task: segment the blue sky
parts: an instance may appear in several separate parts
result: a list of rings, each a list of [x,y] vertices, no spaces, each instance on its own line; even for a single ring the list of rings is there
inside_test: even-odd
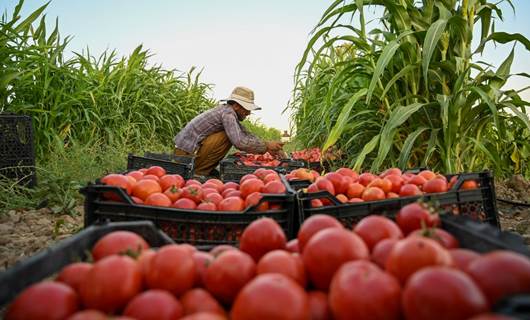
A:
[[[199,0],[52,0],[46,12],[48,23],[53,23],[58,16],[60,34],[73,36],[68,49],[78,52],[88,47],[93,55],[97,56],[106,49],[116,49],[119,55],[128,55],[140,43],[154,55],[151,59],[152,63],[162,64],[165,68],[186,71],[193,66],[203,69],[201,80],[214,85],[211,96],[218,99],[226,98],[234,86],[243,85],[252,88],[256,95],[256,101],[263,109],[255,114],[264,124],[281,129],[289,129],[288,115],[280,115],[291,95],[294,68],[301,57],[309,38],[309,33],[332,1],[312,0],[274,0],[260,1],[226,0],[221,1]],[[516,15],[509,9],[505,10],[505,22],[496,24],[496,31],[519,32],[530,38],[530,0],[514,0]],[[489,47],[481,59],[498,66],[510,52],[511,44],[500,48]],[[530,72],[530,54],[517,45],[512,72]],[[25,0],[23,15],[29,13],[46,2],[41,0]],[[0,0],[0,12],[12,11],[18,0]],[[518,78],[507,84],[511,88],[520,88],[530,85],[530,79]],[[530,101],[528,92],[523,95]]]

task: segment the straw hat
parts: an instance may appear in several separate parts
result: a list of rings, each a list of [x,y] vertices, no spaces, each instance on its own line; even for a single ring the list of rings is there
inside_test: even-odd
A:
[[[248,111],[261,110],[261,108],[254,104],[254,93],[251,89],[241,86],[237,86],[239,87],[234,88],[231,94],[228,98],[220,101],[229,101],[231,100],[236,102]]]

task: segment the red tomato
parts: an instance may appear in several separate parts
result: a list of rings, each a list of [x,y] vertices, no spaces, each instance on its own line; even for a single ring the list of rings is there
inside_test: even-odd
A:
[[[169,197],[163,193],[162,193],[156,192],[158,193],[153,193],[151,194],[145,199],[144,204],[147,205],[156,206],[169,207],[172,203]]]
[[[241,191],[232,189],[226,189],[223,193],[222,195],[224,198],[233,197],[241,197]]]
[[[239,184],[235,182],[226,182],[223,187],[223,191],[227,189],[231,189],[238,190],[239,188]]]
[[[127,176],[131,176],[132,177],[136,180],[138,181],[141,180],[144,175],[145,174],[140,171],[136,170],[135,171],[131,171],[126,174]]]
[[[166,175],[162,176],[159,180],[159,183],[162,189],[162,190],[166,190],[169,188],[173,186],[177,188],[182,188],[184,185],[184,180],[181,175],[175,174],[168,174],[170,175]]]
[[[260,259],[260,258],[268,252],[277,249],[285,249],[287,240],[284,231],[276,221],[270,218],[261,218],[254,221],[246,227],[241,236],[240,241],[240,250],[249,254],[257,263]]]
[[[264,274],[258,276],[246,285],[241,291],[234,302],[230,315],[232,320],[245,320],[268,319],[286,320],[297,319],[309,319],[310,314],[309,307],[309,301],[305,292],[296,282],[285,276],[280,274]]]
[[[147,287],[146,278],[148,270],[148,267],[152,258],[155,256],[156,252],[152,249],[146,249],[148,250],[143,250],[139,257],[137,259],[138,266],[139,266],[141,271],[144,284],[145,287]]]
[[[78,296],[74,290],[65,284],[58,282],[46,281],[34,284],[22,291],[9,306],[5,315],[6,320],[40,319],[47,320],[64,319],[70,315],[74,314],[78,310],[79,302]]]
[[[385,193],[381,188],[377,187],[367,187],[364,191],[362,195],[362,199],[365,201],[372,201],[383,200],[387,197]]]
[[[166,170],[163,168],[159,166],[152,166],[148,168],[146,172],[147,175],[151,174],[156,176],[160,178],[166,174]]]
[[[64,267],[60,272],[56,279],[58,281],[64,283],[68,285],[78,293],[80,284],[89,271],[93,265],[89,263],[79,262],[77,263],[72,263]]]
[[[424,176],[417,175],[413,175],[407,182],[407,184],[413,184],[421,188],[425,183],[428,180],[423,177]]]
[[[151,174],[147,174],[142,177],[143,180],[152,180],[157,182],[158,183],[160,179],[158,176]]]
[[[349,168],[338,168],[340,169],[336,170],[336,173],[338,173],[344,176],[348,176],[355,180],[356,178],[357,180],[359,175],[356,172]]]
[[[470,263],[481,256],[480,254],[474,251],[467,249],[459,248],[457,249],[453,249],[449,250],[449,252],[453,260],[454,264],[458,269],[467,273],[467,269]]]
[[[238,250],[227,250],[218,256],[206,270],[205,285],[209,292],[213,294],[220,302],[228,304],[232,303],[239,291],[255,276],[256,270],[256,265],[253,259],[247,254]]]
[[[256,175],[252,174],[247,174],[245,175],[240,179],[239,184],[240,185],[245,181],[249,179],[259,179]]]
[[[314,208],[321,207],[323,206],[323,202],[319,199],[312,199],[311,202],[311,207]]]
[[[387,259],[390,253],[394,246],[399,240],[397,239],[388,238],[380,241],[374,246],[372,252],[371,257],[371,261],[378,265],[381,269],[385,269]]]
[[[192,185],[200,187],[202,186],[202,183],[195,179],[190,179],[185,182],[184,186],[190,186]]]
[[[381,270],[373,263],[366,261],[354,261],[343,264],[333,277],[330,287],[329,294],[329,303],[334,319],[338,320],[345,319],[373,320],[384,319],[400,319],[401,307],[400,303],[401,293],[401,288],[399,282],[392,276]]]
[[[113,231],[99,239],[92,248],[92,256],[94,261],[98,261],[105,257],[112,255],[125,253],[129,252],[138,253],[145,249],[149,249],[149,246],[143,238],[134,232],[126,231]]]
[[[225,251],[230,250],[237,250],[239,249],[235,247],[230,245],[218,245],[211,249],[209,253],[214,257],[216,257],[218,256]]]
[[[324,177],[320,177],[316,179],[315,184],[316,188],[320,191],[328,191],[331,195],[335,195],[336,193],[334,185],[331,181]],[[312,192],[309,189],[308,187],[308,192]]]
[[[436,178],[436,174],[433,172],[429,170],[423,170],[416,175],[422,177],[426,180],[431,180],[435,178]]]
[[[216,205],[214,203],[210,202],[203,202],[199,204],[196,209],[198,210],[207,211],[216,211],[217,209]]]
[[[132,191],[132,186],[129,180],[126,176],[119,174],[109,174],[102,178],[101,181],[104,185],[115,186],[124,189],[130,195]],[[105,198],[116,201],[122,201],[120,197],[113,192],[105,192],[104,195]]]
[[[269,194],[282,194],[286,193],[286,188],[284,184],[280,181],[274,180],[276,181],[271,181],[264,185],[262,189],[261,188],[261,192]]]
[[[88,310],[79,311],[67,318],[67,320],[107,320],[109,319],[107,315],[99,310],[87,309]]]
[[[494,304],[502,298],[508,295],[530,292],[530,259],[520,254],[510,251],[500,250],[484,254],[470,263],[467,269],[468,272],[485,294],[490,304]]]
[[[385,194],[392,191],[392,189],[393,185],[391,180],[387,179],[380,178],[376,178],[370,182],[366,188],[377,187],[382,190]]]
[[[448,188],[448,184],[446,180],[441,178],[435,178],[428,180],[423,184],[422,188],[423,192],[428,193],[434,193],[447,192]]]
[[[298,238],[298,244],[301,252],[303,252],[305,246],[312,236],[321,230],[328,228],[343,228],[342,224],[335,218],[331,216],[322,214],[317,214],[311,216],[303,222],[299,230],[297,238]]]
[[[197,274],[195,285],[196,287],[200,287],[204,286],[204,280],[207,268],[213,262],[214,258],[214,256],[209,253],[200,251],[197,251],[192,254],[195,262]]]
[[[220,196],[220,191],[216,190],[218,189],[213,188],[213,185],[208,185],[206,184],[202,186],[203,194],[203,198],[206,198],[206,196],[212,193],[219,194]]]
[[[129,302],[124,311],[123,314],[132,318],[142,320],[171,320],[180,318],[183,314],[183,309],[181,304],[173,295],[166,291],[162,290],[148,290],[141,293],[135,297]]]
[[[206,312],[199,312],[201,313],[197,313],[189,315],[188,315],[182,318],[179,319],[181,320],[227,320],[227,318],[223,316],[214,313]]]
[[[298,243],[298,239],[293,239],[289,241],[288,241],[286,245],[286,250],[292,253],[300,253],[299,245]]]
[[[303,261],[310,280],[317,289],[322,290],[327,290],[331,281],[333,275],[343,263],[353,260],[362,259],[369,260],[369,251],[362,239],[352,232],[341,228],[327,228],[316,233],[309,241],[306,245],[303,251]]]
[[[184,312],[184,315],[187,315],[202,312],[208,312],[218,314],[224,316],[226,315],[226,312],[216,299],[207,291],[201,288],[197,288],[186,292],[185,294],[180,297]]]
[[[214,203],[217,206],[219,206],[219,204],[223,199],[223,198],[220,194],[216,193],[212,193],[205,195],[204,200],[207,201]]]
[[[490,313],[484,313],[477,315],[470,318],[467,320],[514,320],[514,318],[500,314]]]
[[[273,181],[279,181],[281,180],[279,174],[275,172],[267,174],[263,179],[262,179],[265,185],[266,183]]]
[[[273,250],[264,255],[258,262],[256,271],[258,275],[268,273],[276,273],[283,274],[288,277],[299,283],[302,287],[306,287],[306,277],[303,262],[298,254],[293,254],[283,250]]]
[[[452,235],[448,232],[442,229],[438,228],[427,228],[425,229],[416,230],[409,234],[409,236],[417,236],[429,238],[434,240],[441,244],[441,245],[447,249],[454,249],[459,247],[459,241]]]
[[[346,193],[346,194],[350,199],[353,198],[360,198],[365,189],[365,186],[359,183],[353,183],[348,186]]]
[[[331,320],[332,318],[331,311],[328,302],[328,297],[326,293],[321,291],[309,291],[307,293],[309,301],[310,315],[310,320]]]
[[[371,173],[366,172],[359,175],[359,178],[357,182],[361,183],[362,185],[366,186],[377,177]]]
[[[255,192],[248,195],[245,200],[245,208],[248,208],[252,206],[257,205],[262,198],[262,196],[260,192]],[[256,209],[256,211],[265,211],[269,210],[269,203],[265,201],[260,204]]]
[[[218,210],[221,211],[243,211],[245,208],[245,204],[244,200],[239,197],[235,196],[231,197],[228,197],[224,199],[219,203]]]
[[[479,288],[468,275],[463,272],[456,269],[444,267],[427,267],[419,271],[411,276],[404,289],[402,299],[403,308],[406,319],[417,320],[445,319],[464,320],[481,313],[488,311],[488,304],[486,298]]]
[[[193,200],[196,204],[200,203],[203,199],[202,187],[197,185],[190,185],[183,188],[183,192],[182,196],[183,198],[187,198]]]
[[[402,185],[400,189],[399,194],[401,197],[414,196],[419,196],[423,194],[422,192],[417,185],[412,184],[408,183],[406,183]]]
[[[334,172],[330,172],[324,175],[324,177],[332,183],[335,191],[335,194],[341,194],[346,193],[347,189],[347,187],[344,183],[344,176],[341,174]]]
[[[414,273],[422,268],[429,266],[452,266],[453,262],[448,251],[435,241],[430,239],[419,237],[410,237],[399,241],[395,244],[386,261],[386,271],[394,275],[404,285],[408,278]]]
[[[389,168],[379,175],[382,178],[384,178],[391,175],[397,176],[401,176],[402,174],[402,173],[401,169],[397,168]]]
[[[241,192],[241,198],[245,198],[252,193],[256,192],[260,192],[261,190],[264,186],[264,184],[262,180],[255,178],[257,179],[248,179],[241,183],[239,191]]]
[[[357,223],[353,229],[354,232],[362,238],[370,251],[372,251],[373,247],[380,241],[388,238],[395,239],[399,239],[403,238],[403,234],[397,224],[391,220],[385,217],[381,216],[374,215],[370,215],[362,219]]]
[[[396,194],[399,194],[402,186],[403,184],[403,179],[401,176],[397,175],[392,175],[392,174],[384,177],[384,179],[390,181],[392,185],[390,191]]]
[[[158,192],[162,192],[162,190],[158,182],[153,180],[148,179],[144,179],[137,182],[135,186],[133,187],[132,191],[132,195],[139,198],[144,201],[150,194]]]
[[[136,295],[142,290],[142,275],[141,270],[136,261],[127,256],[119,256],[113,255],[104,258],[95,263],[82,282],[80,286],[80,296],[85,307],[97,309],[108,313],[120,310]]]
[[[196,209],[197,205],[193,200],[186,198],[180,198],[171,205],[171,207],[179,209],[188,209],[192,210]]]
[[[429,208],[426,204],[422,203],[411,203],[401,208],[396,217],[396,221],[399,226],[405,235],[407,235],[411,232],[415,230],[420,229],[424,226],[427,227],[436,227],[440,225],[440,218],[437,212],[433,209]]]
[[[177,245],[167,245],[160,248],[148,265],[146,280],[148,287],[152,289],[163,289],[169,291],[177,296],[192,288],[195,283],[196,275],[196,267],[194,259],[190,250],[184,247]]]
[[[164,193],[170,200],[173,203],[182,197],[183,190],[175,186],[171,186],[173,187],[169,187],[166,191],[165,189]]]

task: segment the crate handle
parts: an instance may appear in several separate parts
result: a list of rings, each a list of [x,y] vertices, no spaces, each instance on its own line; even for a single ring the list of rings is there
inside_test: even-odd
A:
[[[118,195],[121,199],[122,200],[128,204],[132,205],[136,205],[136,204],[132,199],[126,192],[125,189],[115,186],[106,185],[94,184],[89,184],[88,186],[80,189],[80,193],[86,194],[88,190],[93,190],[98,193],[102,194],[105,192],[111,192],[114,194]]]
[[[311,200],[315,199],[326,198],[331,201],[334,205],[342,205],[345,203],[340,202],[337,198],[327,191],[325,190],[323,191],[304,193],[303,191],[299,191],[298,196],[299,194],[299,199],[303,201],[306,200]]]

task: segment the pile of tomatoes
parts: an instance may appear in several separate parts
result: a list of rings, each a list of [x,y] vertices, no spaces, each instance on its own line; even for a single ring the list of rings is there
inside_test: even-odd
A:
[[[274,156],[267,152],[268,153],[262,154],[238,153],[234,153],[233,156],[237,157],[239,162],[243,165],[248,166],[276,167],[281,166],[282,162],[274,157]]]
[[[291,154],[292,158],[296,160],[304,160],[308,162],[320,162],[321,160],[321,149],[317,147],[315,148],[305,149],[297,151],[293,151]]]
[[[230,319],[234,320],[301,319],[415,319],[505,319],[500,316],[491,314],[493,306],[502,298],[514,294],[530,292],[530,258],[510,251],[496,251],[483,254],[460,248],[457,238],[439,228],[440,219],[437,213],[426,210],[421,203],[413,203],[402,208],[394,221],[382,216],[366,216],[350,230],[329,215],[313,215],[302,223],[296,239],[289,241],[278,224],[270,218],[257,219],[244,230],[238,248],[220,245],[205,253],[187,244],[173,244],[153,249],[137,234],[125,231],[112,232],[99,239],[91,249],[93,263],[77,262],[64,267],[53,281],[40,282],[25,289],[7,309],[6,319],[107,319],[108,314],[120,319],[172,319],[201,320]]]
[[[257,205],[260,201],[263,193],[268,194],[286,194],[286,189],[277,172],[269,169],[259,168],[252,174],[248,174],[242,177],[239,183],[231,182],[224,183],[217,179],[210,179],[202,183],[194,179],[184,180],[179,174],[167,174],[164,168],[157,166],[132,171],[125,174],[108,174],[100,180],[104,184],[123,188],[136,204],[192,210],[213,211],[242,211],[251,206]],[[279,204],[271,204],[263,202],[257,207],[257,211],[265,211],[279,208]],[[108,200],[121,201],[118,195],[110,191],[103,194]]]
[[[307,192],[327,191],[338,199],[341,203],[349,203],[380,200],[410,196],[420,196],[427,193],[436,193],[447,192],[457,182],[458,176],[453,176],[449,182],[444,175],[428,170],[421,171],[416,174],[408,172],[404,173],[398,168],[391,168],[378,175],[368,172],[359,174],[349,168],[340,168],[334,172],[330,172],[321,177],[317,171],[306,169],[298,169],[294,170],[285,177],[289,180],[308,180],[312,184],[307,188]],[[467,180],[460,187],[460,189],[474,189],[478,188],[478,183],[473,180]],[[313,207],[318,207],[331,204],[330,199],[315,199],[311,201]]]

